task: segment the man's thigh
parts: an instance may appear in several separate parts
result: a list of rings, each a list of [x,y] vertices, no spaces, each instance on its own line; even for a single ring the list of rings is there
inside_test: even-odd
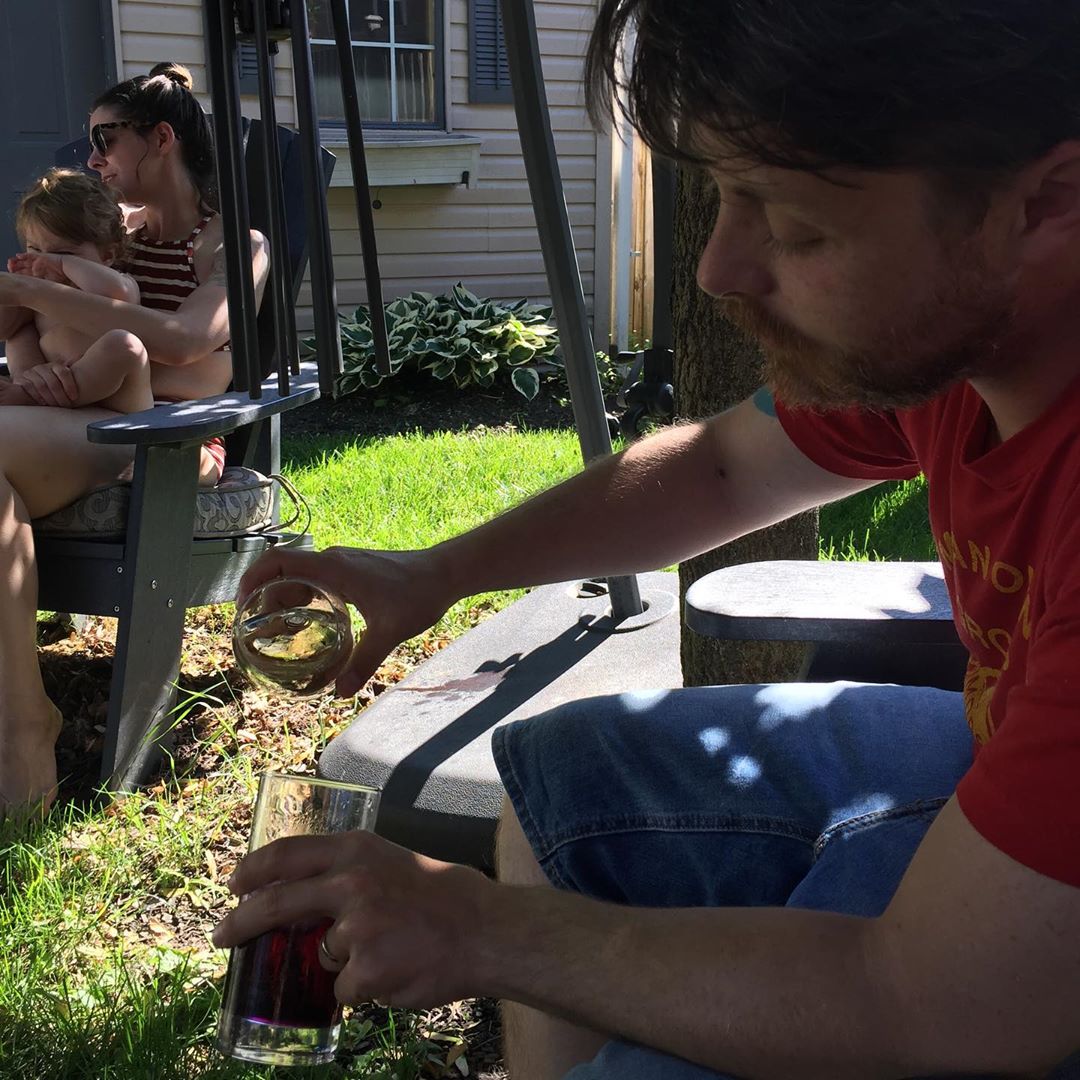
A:
[[[541,867],[554,885],[612,901],[649,906],[780,905],[786,903],[827,851],[864,849],[848,839],[863,826],[913,818],[927,822],[950,795],[972,758],[960,695],[936,689],[839,683],[701,688],[586,699],[496,731],[492,748],[514,809]],[[849,876],[858,887],[860,908],[877,901],[863,872]]]
[[[932,689],[839,683],[704,688],[590,699],[498,731],[493,743],[499,770],[533,851],[552,884],[617,902],[653,906],[785,905],[870,915],[883,910],[927,828],[971,761],[971,744],[959,694]],[[566,1080],[723,1080],[715,1072],[621,1040],[612,1040],[591,1063],[574,1068]]]

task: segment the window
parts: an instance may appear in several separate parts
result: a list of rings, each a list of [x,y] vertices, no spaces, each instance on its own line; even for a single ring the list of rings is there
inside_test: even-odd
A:
[[[348,0],[353,60],[361,117],[368,125],[437,128],[443,126],[443,64],[442,0]],[[320,121],[329,125],[345,124],[329,0],[307,0],[317,108]]]

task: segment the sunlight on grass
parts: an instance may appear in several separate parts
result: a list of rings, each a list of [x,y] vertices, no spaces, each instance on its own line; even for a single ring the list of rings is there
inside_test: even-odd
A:
[[[286,473],[310,505],[313,518],[312,530],[317,548],[341,544],[399,550],[422,547],[445,540],[504,511],[580,470],[583,462],[574,432],[544,430],[533,432],[498,431],[399,436],[361,440],[343,446],[330,440],[290,439],[284,451]],[[435,628],[435,633],[461,633],[480,613],[497,611],[523,594],[520,590],[484,594],[456,603]]]

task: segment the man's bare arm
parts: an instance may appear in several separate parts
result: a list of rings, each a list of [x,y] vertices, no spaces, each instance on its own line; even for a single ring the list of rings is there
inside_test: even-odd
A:
[[[944,808],[920,848],[887,912],[874,920],[792,909],[633,909],[608,905],[556,890],[503,887],[491,892],[476,945],[477,993],[514,999],[596,1029],[650,1045],[714,1069],[758,1080],[784,1080],[795,1075],[812,1080],[887,1080],[939,1074],[1043,1074],[1076,1050],[1080,1004],[1080,890],[1042,876],[1005,856],[976,833],[953,800]]]
[[[792,444],[776,417],[751,399],[710,420],[670,428],[637,443],[619,455],[596,462],[585,471],[476,530],[444,543],[436,551],[457,597],[495,589],[635,572],[677,563],[798,513],[872,486],[872,482],[839,477],[815,465]]]

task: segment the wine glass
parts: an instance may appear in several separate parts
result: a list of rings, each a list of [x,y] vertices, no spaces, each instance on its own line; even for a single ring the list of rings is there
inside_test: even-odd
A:
[[[300,695],[314,694],[334,681],[348,660],[353,648],[351,621],[346,605],[337,595],[312,582],[296,578],[278,578],[265,583],[253,592],[237,610],[233,630],[233,649],[238,667],[252,681]]]

